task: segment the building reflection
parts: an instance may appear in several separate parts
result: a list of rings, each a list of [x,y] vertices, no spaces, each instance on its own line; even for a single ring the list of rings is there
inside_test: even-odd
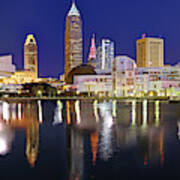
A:
[[[83,178],[84,162],[84,137],[81,132],[77,129],[72,127],[67,127],[67,133],[66,137],[67,147],[67,152],[68,158],[67,156],[68,161],[69,177],[70,180],[79,180]]]
[[[55,125],[59,124],[63,122],[63,118],[62,114],[63,108],[63,104],[59,99],[57,102],[57,106],[56,106],[54,114],[54,118],[53,125]]]
[[[66,121],[66,142],[69,173],[69,179],[83,179],[83,176],[86,152],[85,145],[87,141],[89,146],[91,147],[91,157],[92,166],[96,166],[100,160],[107,161],[112,157],[116,147],[119,150],[125,148],[135,148],[138,156],[138,160],[146,167],[152,163],[157,163],[163,166],[164,162],[164,140],[165,130],[163,125],[162,104],[160,101],[140,101],[134,100],[126,102],[121,102],[116,100],[108,101],[88,100],[84,101],[76,100],[71,101],[66,101],[63,105],[62,101],[51,102],[51,103],[48,107],[53,103],[53,107],[48,111],[53,111],[52,116],[51,124],[56,125],[62,123],[64,118]],[[42,101],[34,102],[14,103],[0,102],[0,154],[5,155],[11,150],[11,146],[14,138],[15,130],[20,128],[24,130],[26,135],[25,152],[30,167],[34,167],[38,157],[39,141],[39,124],[44,123],[43,118],[44,106]],[[180,136],[180,124],[178,121],[178,136]],[[63,110],[64,110],[66,117],[63,118]]]
[[[98,145],[99,137],[98,132],[92,132],[90,136],[91,143],[92,157],[92,164],[95,165],[96,165],[97,153],[98,149]]]
[[[25,126],[26,136],[26,153],[27,159],[31,167],[34,167],[35,163],[37,159],[38,154],[39,142],[39,129],[38,114],[38,108],[36,103],[27,103],[29,104],[24,104],[24,121],[28,122],[28,126],[26,128]]]
[[[99,143],[100,154],[101,158],[106,161],[107,160],[111,157],[113,153],[112,136],[113,116],[112,118],[112,102],[102,102],[104,103],[99,103],[100,115],[102,124],[100,134],[100,145]]]
[[[2,153],[5,154],[5,147],[7,152],[8,150],[9,152],[13,139],[15,130],[17,129],[21,129],[25,130],[26,138],[26,148],[25,152],[28,161],[31,167],[34,167],[38,154],[39,140],[39,131],[38,110],[38,106],[35,102],[23,103],[15,103],[1,102],[0,105],[1,112],[0,130],[0,152],[2,147],[4,150],[2,148]],[[1,141],[1,127],[2,129],[2,136],[4,140]]]
[[[90,142],[92,154],[92,165],[96,165],[96,157],[98,150],[99,133],[97,131],[99,127],[98,128],[99,119],[100,119],[99,115],[99,111],[98,102],[96,101],[81,101],[78,100],[74,101],[67,101],[66,104],[66,117],[67,121],[66,136],[67,150],[68,158],[67,156],[68,161],[69,175],[69,179],[75,179],[75,180],[79,179],[83,179],[84,173],[83,175],[84,169],[84,160],[85,156],[84,151],[84,138],[87,134],[90,138]]]
[[[85,130],[85,129],[94,131],[95,130],[98,128],[98,123],[99,119],[97,103],[96,101],[84,101],[76,100],[74,101],[67,101],[66,104],[66,114],[67,124],[70,125],[75,126],[75,127],[80,129]]]
[[[156,101],[151,102],[146,100],[142,101],[138,101],[134,100],[126,103],[114,100],[115,101],[110,101],[98,102],[97,100],[93,101],[67,101],[66,104],[67,133],[67,140],[69,169],[70,173],[70,178],[79,179],[83,178],[85,152],[84,145],[84,137],[89,136],[92,155],[92,165],[96,166],[98,156],[102,161],[108,161],[113,155],[115,148],[121,149],[128,148],[136,148],[139,156],[138,160],[145,166],[147,166],[152,163],[156,163],[163,166],[164,162],[164,129],[161,111],[162,102]],[[84,130],[86,134],[83,134]]]
[[[14,140],[14,133],[13,129],[8,126],[3,122],[1,120],[0,125],[0,155],[4,155],[3,156],[10,152],[13,140]]]
[[[162,165],[164,164],[164,130],[162,117],[161,112],[161,104],[159,101],[149,102],[145,100],[141,102],[136,102],[138,101],[134,100],[129,104],[117,103],[117,113],[118,115],[115,121],[114,128],[115,136],[116,140],[116,144],[118,148],[137,148],[139,154],[141,158],[143,158],[144,165],[148,165],[151,161],[158,162]]]

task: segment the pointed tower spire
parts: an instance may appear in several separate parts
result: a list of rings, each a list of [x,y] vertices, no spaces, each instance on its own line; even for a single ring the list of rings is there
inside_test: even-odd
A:
[[[91,60],[96,59],[96,52],[95,39],[95,35],[93,32],[93,35],[91,39],[91,44],[90,51],[89,55],[88,60]]]
[[[75,0],[72,0],[72,5],[70,10],[69,11],[68,16],[80,16],[79,10],[77,8],[75,2]]]

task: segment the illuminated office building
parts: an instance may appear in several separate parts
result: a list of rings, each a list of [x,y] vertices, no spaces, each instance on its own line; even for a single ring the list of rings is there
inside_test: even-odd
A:
[[[163,39],[159,38],[147,38],[146,39],[145,34],[143,34],[141,39],[138,39],[136,43],[136,49],[137,67],[163,67],[164,65],[164,43]]]
[[[97,69],[106,70],[108,69],[111,70],[113,61],[114,59],[114,42],[110,41],[112,40],[106,39],[102,39],[101,44],[102,45],[98,46],[97,51],[97,63],[96,67]]]
[[[81,19],[80,14],[75,4],[75,2],[73,2],[70,10],[67,15],[66,20],[65,40],[65,81],[68,74],[73,68],[82,64],[82,27],[82,23]]]
[[[34,72],[34,73],[37,79],[38,75],[38,53],[36,41],[33,35],[31,34],[29,34],[26,39],[25,41],[24,48],[24,69],[28,71]]]

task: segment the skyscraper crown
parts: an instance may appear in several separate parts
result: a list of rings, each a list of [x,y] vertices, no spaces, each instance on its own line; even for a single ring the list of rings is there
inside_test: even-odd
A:
[[[25,41],[25,45],[29,44],[30,43],[36,44],[35,38],[34,38],[33,34],[29,34],[28,36],[27,34],[27,37]]]
[[[89,60],[96,59],[96,52],[95,39],[95,34],[93,34],[93,37],[91,39],[91,45],[90,49],[89,58],[88,57]]]
[[[75,4],[75,2],[73,2],[70,10],[68,14],[68,16],[80,16],[80,14]]]

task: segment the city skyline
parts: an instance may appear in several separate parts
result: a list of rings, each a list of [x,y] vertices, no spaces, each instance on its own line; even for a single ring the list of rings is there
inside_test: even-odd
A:
[[[147,7],[145,2],[140,0],[136,2],[113,0],[111,4],[107,0],[103,1],[98,1],[93,0],[87,3],[79,0],[76,3],[79,10],[82,16],[83,24],[84,61],[87,61],[91,35],[92,33],[96,33],[96,43],[99,42],[103,38],[109,38],[115,42],[115,55],[120,54],[126,54],[135,59],[136,50],[135,46],[137,38],[140,38],[142,33],[147,33],[147,36],[157,37],[161,37],[165,39],[165,63],[173,64],[178,62],[180,54],[178,51],[178,47],[180,44],[180,38],[178,35],[179,24],[175,23],[179,12],[175,10],[180,2],[176,1],[173,3],[158,1],[151,1],[151,3],[146,10],[142,8]],[[1,18],[2,25],[1,34],[0,53],[5,54],[9,53],[14,55],[14,59],[13,62],[17,65],[18,69],[22,69],[23,65],[23,45],[26,35],[30,33],[34,33],[39,49],[39,68],[40,76],[51,76],[58,77],[59,74],[63,72],[64,66],[64,44],[65,22],[65,17],[71,5],[71,1],[63,1],[59,2],[56,0],[50,1],[48,0],[35,2],[34,0],[27,4],[21,0],[14,2],[7,1],[2,4]],[[98,11],[102,6],[105,11]],[[153,7],[153,14],[150,13]],[[168,8],[172,6],[172,11]]]

